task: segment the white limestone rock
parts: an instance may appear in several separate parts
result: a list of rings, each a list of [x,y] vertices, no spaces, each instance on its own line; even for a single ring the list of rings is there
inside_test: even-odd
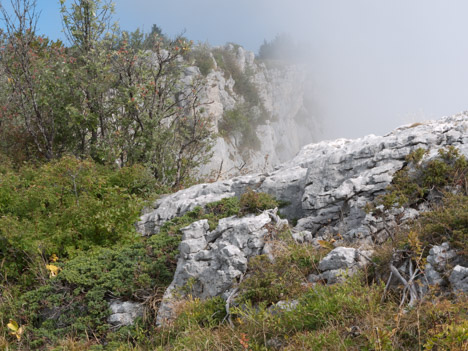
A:
[[[298,224],[293,230],[295,241],[315,243],[319,238],[336,238],[335,245],[339,246],[329,253],[319,264],[320,274],[309,278],[314,282],[321,280],[331,283],[339,281],[343,275],[352,274],[366,265],[371,254],[366,249],[387,239],[391,228],[401,224],[401,220],[408,221],[415,219],[424,208],[414,209],[394,208],[385,212],[385,216],[374,216],[364,211],[365,206],[383,192],[390,183],[394,174],[404,166],[406,154],[421,147],[428,150],[428,159],[435,156],[440,148],[450,145],[457,147],[464,155],[468,156],[467,138],[468,124],[468,114],[462,114],[414,126],[404,126],[387,135],[379,137],[373,135],[355,140],[340,140],[317,143],[304,147],[294,159],[266,173],[240,176],[229,180],[199,185],[183,190],[159,200],[142,217],[138,227],[144,235],[157,234],[161,225],[170,219],[183,214],[196,206],[231,196],[239,196],[248,189],[270,193],[281,200],[289,202],[288,206],[282,210],[290,218],[298,218]],[[206,221],[197,222],[183,230],[183,239],[180,245],[180,256],[174,280],[166,292],[158,316],[159,323],[172,316],[172,302],[182,287],[193,279],[192,292],[194,296],[203,298],[229,295],[236,283],[246,271],[248,259],[261,253],[271,254],[269,247],[265,249],[264,238],[268,231],[265,225],[279,221],[273,211],[267,211],[258,216],[250,216],[243,218],[232,217],[221,220],[215,230],[210,231]],[[442,244],[440,248],[434,247],[428,260],[428,270],[432,282],[439,282],[444,273],[440,271],[455,254]],[[458,266],[450,275],[450,280],[456,289],[465,291],[464,267]]]
[[[450,248],[449,243],[446,242],[438,246],[435,246],[430,249],[429,254],[427,258],[427,262],[435,269],[440,272],[444,271],[451,260],[457,256],[456,251]]]
[[[319,262],[318,269],[322,272],[317,280],[314,276],[309,278],[316,281],[320,279],[324,280],[329,284],[335,283],[345,277],[353,274],[368,264],[372,253],[371,251],[365,251],[348,247],[337,247],[329,253]]]
[[[222,49],[231,51],[239,68],[256,87],[265,109],[270,118],[265,120],[257,126],[255,132],[260,141],[260,146],[258,150],[246,149],[242,147],[242,135],[234,135],[217,138],[213,149],[214,154],[210,162],[199,170],[200,175],[218,179],[226,179],[234,176],[248,173],[270,171],[277,165],[293,157],[302,146],[317,139],[319,125],[317,118],[313,118],[305,96],[307,78],[304,67],[297,65],[287,65],[283,67],[269,68],[262,64],[256,64],[254,53],[233,45],[229,44]],[[245,100],[244,96],[236,94],[234,87],[236,83],[230,75],[220,70],[212,70],[206,78],[206,82],[201,99],[204,104],[205,114],[213,119],[213,132],[219,133],[218,125],[222,121],[224,113],[233,109]],[[192,71],[187,71],[187,77],[192,77]],[[256,114],[253,108],[249,116]]]
[[[251,215],[242,218],[232,217],[221,219],[216,229],[210,232],[207,220],[198,221],[183,229],[183,237],[179,247],[180,253],[175,274],[172,282],[165,292],[157,317],[157,323],[161,324],[173,318],[173,305],[183,294],[181,289],[191,282],[191,294],[202,299],[217,296],[225,296],[229,290],[246,272],[249,258],[261,253],[265,245],[264,238],[268,231],[266,225],[274,222],[272,218],[273,211],[266,211],[257,216]]]
[[[468,293],[468,267],[464,267],[460,265],[456,265],[458,266],[455,266],[450,275],[449,280],[455,292],[459,292]]]
[[[133,324],[136,318],[143,316],[143,306],[139,303],[127,301],[115,300],[110,302],[109,307],[111,313],[108,319],[108,323],[115,326],[128,326]]]
[[[295,310],[299,305],[299,301],[297,300],[293,300],[285,301],[281,300],[276,303],[268,308],[268,311],[274,315],[276,314],[280,314],[283,312],[289,312]]]

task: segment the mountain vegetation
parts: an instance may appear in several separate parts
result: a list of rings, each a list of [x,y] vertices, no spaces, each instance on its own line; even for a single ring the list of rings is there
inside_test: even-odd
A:
[[[188,299],[179,305],[174,322],[157,327],[156,317],[165,289],[169,286],[176,270],[183,227],[203,218],[213,230],[221,218],[251,214],[288,205],[252,188],[242,194],[197,207],[163,224],[157,235],[141,236],[134,228],[143,208],[160,196],[196,182],[194,169],[209,158],[213,135],[198,94],[203,85],[203,76],[189,82],[180,80],[188,57],[207,62],[203,53],[192,51],[192,44],[183,37],[170,39],[155,25],[148,35],[139,31],[128,33],[111,25],[112,2],[104,0],[61,0],[63,22],[69,45],[37,34],[34,0],[14,0],[12,15],[2,7],[5,23],[0,39],[0,349],[7,350],[402,350],[466,350],[468,346],[468,298],[435,285],[410,306],[407,285],[389,285],[389,265],[404,260],[423,272],[430,247],[449,242],[463,260],[468,260],[468,162],[456,148],[441,149],[438,156],[427,162],[422,162],[426,150],[419,149],[407,156],[405,167],[396,173],[390,186],[366,208],[375,216],[395,207],[410,208],[425,202],[429,209],[407,227],[397,229],[379,249],[366,270],[336,285],[312,284],[307,278],[317,272],[319,261],[333,249],[333,241],[319,241],[319,247],[294,241],[290,227],[270,228],[267,236],[273,250],[274,260],[263,254],[248,261],[248,273],[239,284],[239,296],[231,305],[220,297],[202,300],[193,296],[190,283],[183,289]],[[134,300],[143,305],[145,313],[131,325],[118,328],[108,322],[110,299]],[[232,110],[224,128],[246,128],[240,111]],[[246,80],[243,88],[250,92],[244,103],[258,105],[258,96]],[[228,53],[218,52],[217,64],[230,65]],[[204,75],[212,66],[201,67]],[[232,68],[230,75],[240,74]]]
[[[180,80],[185,66],[181,56],[191,49],[192,44],[182,37],[170,39],[161,34],[156,26],[147,36],[139,31],[130,34],[111,25],[112,5],[110,1],[61,1],[63,23],[69,43],[67,47],[60,41],[53,41],[35,32],[37,17],[34,0],[14,0],[12,16],[2,7],[5,29],[1,34],[2,99],[1,103],[1,151],[19,165],[24,161],[42,162],[59,159],[67,154],[82,159],[89,158],[100,164],[109,165],[117,164],[121,167],[139,164],[147,167],[161,186],[174,187],[180,186],[193,175],[193,170],[207,159],[211,144],[210,121],[200,113],[202,106],[198,94],[203,85],[200,78],[187,83]]]

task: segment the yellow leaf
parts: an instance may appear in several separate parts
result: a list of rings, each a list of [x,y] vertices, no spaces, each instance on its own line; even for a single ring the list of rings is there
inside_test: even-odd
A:
[[[52,254],[49,259],[51,262],[57,262],[59,258],[58,257],[56,254]]]
[[[19,327],[18,323],[15,321],[10,319],[9,324],[8,322],[7,327],[10,331],[11,330],[10,334],[16,337],[18,341],[20,340],[22,335],[24,331],[24,326]]]
[[[17,338],[18,342],[20,340],[24,331],[24,327],[22,325],[14,334]]]
[[[334,248],[334,246],[330,242],[323,240],[317,240],[318,244],[323,247],[329,249],[333,250]]]
[[[53,265],[46,265],[46,269],[49,270],[50,277],[55,277],[61,269],[60,267]]]
[[[19,327],[16,321],[10,319],[8,324],[7,325],[8,329],[9,329],[14,332],[16,333],[18,331]]]

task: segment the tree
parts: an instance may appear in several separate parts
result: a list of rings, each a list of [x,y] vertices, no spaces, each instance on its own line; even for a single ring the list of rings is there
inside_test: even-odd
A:
[[[70,54],[75,58],[73,70],[80,95],[75,104],[70,107],[70,111],[81,127],[80,134],[80,154],[90,153],[95,160],[101,162],[106,162],[106,146],[104,142],[107,136],[107,120],[111,117],[112,113],[107,102],[109,90],[115,79],[111,71],[110,52],[112,41],[112,37],[108,35],[108,31],[116,30],[116,26],[111,26],[111,17],[114,11],[114,6],[111,0],[72,0],[69,5],[65,0],[60,0],[63,26],[67,37],[71,45]]]
[[[290,35],[284,33],[278,35],[272,40],[269,43],[266,39],[260,47],[259,52],[259,58],[263,60],[296,60],[301,57],[304,53],[300,46],[298,46]]]
[[[136,50],[129,41],[130,36],[124,33],[121,48],[116,52],[115,69],[119,76],[119,81],[114,89],[120,110],[116,113],[118,130],[114,131],[120,138],[120,164],[145,163],[163,184],[178,186],[186,179],[195,168],[206,161],[211,147],[212,137],[209,118],[203,115],[203,105],[200,100],[200,94],[205,85],[202,76],[181,80],[186,66],[182,61],[182,54],[190,49],[192,44],[179,37],[169,42],[157,37],[151,50]]]
[[[65,49],[60,41],[53,42],[41,36],[36,35],[36,25],[38,16],[36,10],[36,2],[32,0],[12,0],[11,4],[13,15],[9,14],[4,7],[0,5],[5,31],[2,37],[2,49],[0,53],[1,67],[8,80],[4,86],[8,94],[2,105],[1,124],[7,129],[6,133],[14,133],[9,137],[24,136],[21,143],[26,149],[30,149],[30,142],[34,145],[34,152],[30,153],[49,160],[57,157],[68,149],[68,143],[72,141],[65,110],[68,101],[72,98],[68,91],[70,79],[67,67],[68,61],[65,55]]]
[[[86,116],[83,121],[91,135],[89,142],[91,155],[96,160],[109,163],[118,160],[121,166],[144,163],[162,184],[177,187],[188,177],[196,167],[206,161],[211,141],[210,127],[206,117],[202,115],[199,97],[204,83],[197,77],[189,81],[182,81],[185,65],[182,61],[182,54],[190,49],[191,45],[181,37],[171,40],[164,36],[160,28],[154,25],[150,34],[145,37],[139,30],[132,33],[121,32],[119,37],[114,34],[118,31],[110,25],[113,8],[111,1],[91,0],[74,0],[67,9],[65,0],[61,0],[64,25],[77,60],[77,65],[74,69],[79,75],[84,100],[73,109],[76,116]],[[113,35],[105,35],[109,29],[113,29]]]
[[[192,44],[181,37],[171,40],[161,34],[157,26],[148,37],[139,31],[133,33],[121,32],[117,35],[116,27],[111,26],[112,2],[97,0],[73,0],[68,8],[65,0],[61,0],[64,28],[70,43],[69,47],[35,34],[36,13],[34,0],[12,0],[14,11],[13,18],[2,7],[8,31],[1,37],[4,49],[0,51],[0,69],[6,73],[0,79],[0,83],[7,87],[8,94],[0,94],[0,125],[9,129],[1,134],[9,141],[0,143],[0,147],[11,150],[14,138],[21,138],[26,150],[30,149],[47,160],[57,159],[66,153],[85,158],[90,156],[99,163],[124,166],[144,163],[161,185],[178,187],[193,174],[196,167],[206,161],[211,147],[212,135],[208,116],[204,114],[200,96],[205,84],[201,76],[184,74],[187,67],[182,55],[190,50]]]

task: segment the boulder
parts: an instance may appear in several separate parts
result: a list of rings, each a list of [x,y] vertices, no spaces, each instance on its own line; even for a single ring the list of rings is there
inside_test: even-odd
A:
[[[446,284],[446,279],[443,278],[449,274],[448,270],[451,265],[452,261],[457,257],[456,251],[450,248],[449,243],[446,242],[442,244],[431,248],[427,257],[427,263],[424,270],[425,278],[425,283],[432,286],[437,285],[441,286]]]
[[[353,274],[368,264],[370,259],[371,252],[348,247],[338,247],[333,250],[322,259],[319,263],[318,268],[322,273],[317,277],[309,277],[309,281],[323,280],[330,284],[336,283],[345,277]]]
[[[259,216],[251,215],[242,218],[232,217],[221,219],[216,229],[210,232],[207,220],[198,221],[182,229],[183,235],[179,248],[180,253],[175,274],[172,282],[165,292],[157,317],[157,323],[160,325],[174,317],[174,304],[188,291],[193,297],[208,298],[216,296],[222,296],[227,299],[234,284],[241,280],[246,271],[249,258],[262,253],[265,244],[264,238],[269,232],[267,225],[285,225],[280,220],[275,223],[276,215],[275,210],[262,212]]]
[[[465,134],[468,127],[468,114],[461,114],[432,122],[427,122],[413,126],[404,126],[384,136],[369,136],[354,140],[341,139],[333,141],[326,141],[305,146],[294,159],[281,165],[266,173],[248,175],[208,184],[202,184],[183,190],[159,200],[142,217],[137,227],[142,234],[150,235],[158,232],[159,228],[165,221],[181,215],[197,206],[235,195],[239,196],[249,188],[268,193],[287,203],[280,211],[289,218],[299,220],[294,232],[309,231],[313,237],[325,233],[340,234],[343,239],[343,243],[350,242],[368,245],[383,242],[388,236],[388,230],[399,224],[397,219],[412,220],[418,216],[414,209],[396,209],[384,218],[377,218],[367,214],[364,208],[390,184],[394,174],[404,166],[406,155],[419,148],[427,149],[430,157],[436,156],[439,149],[445,146],[452,145],[460,149],[461,153],[468,156],[468,139]]]
[[[443,272],[452,259],[456,257],[457,255],[455,250],[450,249],[449,243],[446,242],[438,246],[435,246],[430,249],[429,254],[427,258],[427,263],[431,265],[435,269],[440,272]]]
[[[109,309],[111,310],[111,314],[108,318],[108,323],[117,327],[124,326],[128,326],[133,324],[136,318],[143,316],[143,306],[139,303],[128,301],[114,300],[109,303]]]
[[[456,265],[458,266],[455,266],[450,275],[449,280],[455,292],[459,292],[468,293],[468,267],[464,267],[460,265]]]

